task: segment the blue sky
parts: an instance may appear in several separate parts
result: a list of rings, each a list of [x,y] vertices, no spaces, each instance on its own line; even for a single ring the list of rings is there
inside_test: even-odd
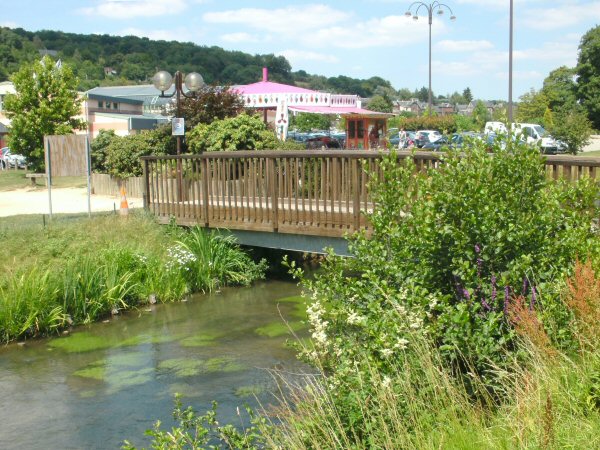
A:
[[[402,0],[320,1],[220,0],[102,0],[82,1],[22,0],[16,1],[0,0],[5,7],[0,25],[31,30],[49,29],[70,32],[145,36],[152,39],[178,40],[252,53],[273,53],[287,57],[294,69],[327,76],[345,75],[362,79],[377,75],[391,81],[395,88],[419,88],[428,84],[428,25],[426,16],[414,21],[404,15],[411,2]],[[432,55],[433,91],[437,94],[448,94],[469,87],[477,99],[508,99],[509,0],[446,0],[458,20],[451,22],[449,13],[434,17],[432,28]],[[515,16],[514,51],[514,83],[513,94],[515,99],[532,88],[539,89],[550,71],[562,65],[575,66],[580,38],[586,31],[600,23],[600,0],[514,0]]]

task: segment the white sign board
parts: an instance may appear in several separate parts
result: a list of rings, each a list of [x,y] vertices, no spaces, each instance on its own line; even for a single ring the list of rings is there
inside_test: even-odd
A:
[[[184,118],[173,118],[172,121],[172,135],[175,136],[184,136],[185,132],[185,127]]]

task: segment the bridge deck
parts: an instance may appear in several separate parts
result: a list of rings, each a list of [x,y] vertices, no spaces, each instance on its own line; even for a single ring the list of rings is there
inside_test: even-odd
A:
[[[381,154],[370,151],[263,151],[219,152],[196,155],[153,157],[143,157],[145,186],[145,206],[165,223],[173,219],[180,225],[199,224],[208,227],[263,232],[271,232],[330,237],[340,237],[361,229],[369,230],[369,223],[361,212],[373,210],[374,203],[369,187],[370,177],[380,177],[382,173],[380,165]],[[546,162],[548,176],[555,179],[562,178],[573,180],[586,176],[596,179],[600,176],[600,158],[592,158],[565,156],[548,156]],[[426,171],[440,167],[442,153],[417,152],[414,156],[417,170]],[[399,152],[400,159],[413,154],[407,152]]]

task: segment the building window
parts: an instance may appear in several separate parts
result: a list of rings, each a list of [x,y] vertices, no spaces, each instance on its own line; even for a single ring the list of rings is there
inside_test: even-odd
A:
[[[117,110],[118,108],[118,103],[114,102],[113,103],[113,109]]]
[[[98,101],[98,108],[103,108],[103,106],[104,106],[102,101]]]

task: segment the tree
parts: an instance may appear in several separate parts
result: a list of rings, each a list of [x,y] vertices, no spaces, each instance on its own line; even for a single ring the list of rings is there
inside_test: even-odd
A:
[[[574,79],[575,73],[575,69],[562,66],[554,70],[545,78],[543,85],[542,92],[546,97],[548,101],[548,106],[554,111],[562,107],[574,107],[577,102],[577,85]]]
[[[466,102],[466,103],[470,103],[473,99],[473,96],[469,87],[468,87],[466,88],[465,88],[462,95]]]
[[[201,153],[207,151],[221,151],[254,150],[272,149],[276,148],[280,145],[273,131],[267,128],[267,127],[258,115],[241,114],[236,117],[213,121],[209,124],[199,123],[188,135],[188,148],[193,153]]]
[[[541,91],[536,92],[533,88],[531,90],[520,97],[520,103],[519,103],[516,116],[517,122],[525,122],[542,123],[543,121],[544,115],[548,106],[548,101],[546,95]]]
[[[329,130],[331,123],[331,116],[322,114],[302,113],[291,117],[290,123],[290,127],[296,129],[301,132],[309,132],[315,130]]]
[[[600,129],[600,26],[596,26],[587,32],[582,38],[579,48],[579,52],[578,63],[576,69],[576,73],[578,77],[577,86],[577,96],[583,106],[586,110],[588,117],[596,129]]]
[[[374,111],[380,112],[391,113],[393,109],[392,102],[388,99],[381,95],[374,95],[368,103],[368,104],[365,108]]]
[[[11,133],[9,137],[9,145],[14,153],[20,153],[26,156],[34,170],[44,170],[44,152],[43,139],[44,135],[69,134],[76,128],[81,129],[85,128],[85,124],[82,120],[74,118],[80,113],[80,107],[82,99],[78,97],[76,89],[78,82],[72,71],[68,66],[55,64],[51,57],[45,56],[42,60],[23,66],[12,78],[17,94],[7,95],[5,102],[6,115],[11,119]]]
[[[564,107],[553,113],[554,118],[553,125],[548,127],[554,137],[566,143],[568,152],[574,154],[578,153],[588,143],[592,131],[592,127],[591,123],[587,117],[584,109],[580,105],[576,105],[572,108]]]
[[[472,118],[475,123],[479,129],[483,129],[484,125],[490,119],[490,114],[484,103],[480,100],[478,100],[473,110],[472,114]]]
[[[212,85],[203,87],[194,98],[184,98],[181,103],[181,113],[185,120],[186,129],[189,130],[201,123],[208,124],[214,121],[236,116],[242,112],[244,108],[244,103],[242,98],[229,88],[223,88]]]

